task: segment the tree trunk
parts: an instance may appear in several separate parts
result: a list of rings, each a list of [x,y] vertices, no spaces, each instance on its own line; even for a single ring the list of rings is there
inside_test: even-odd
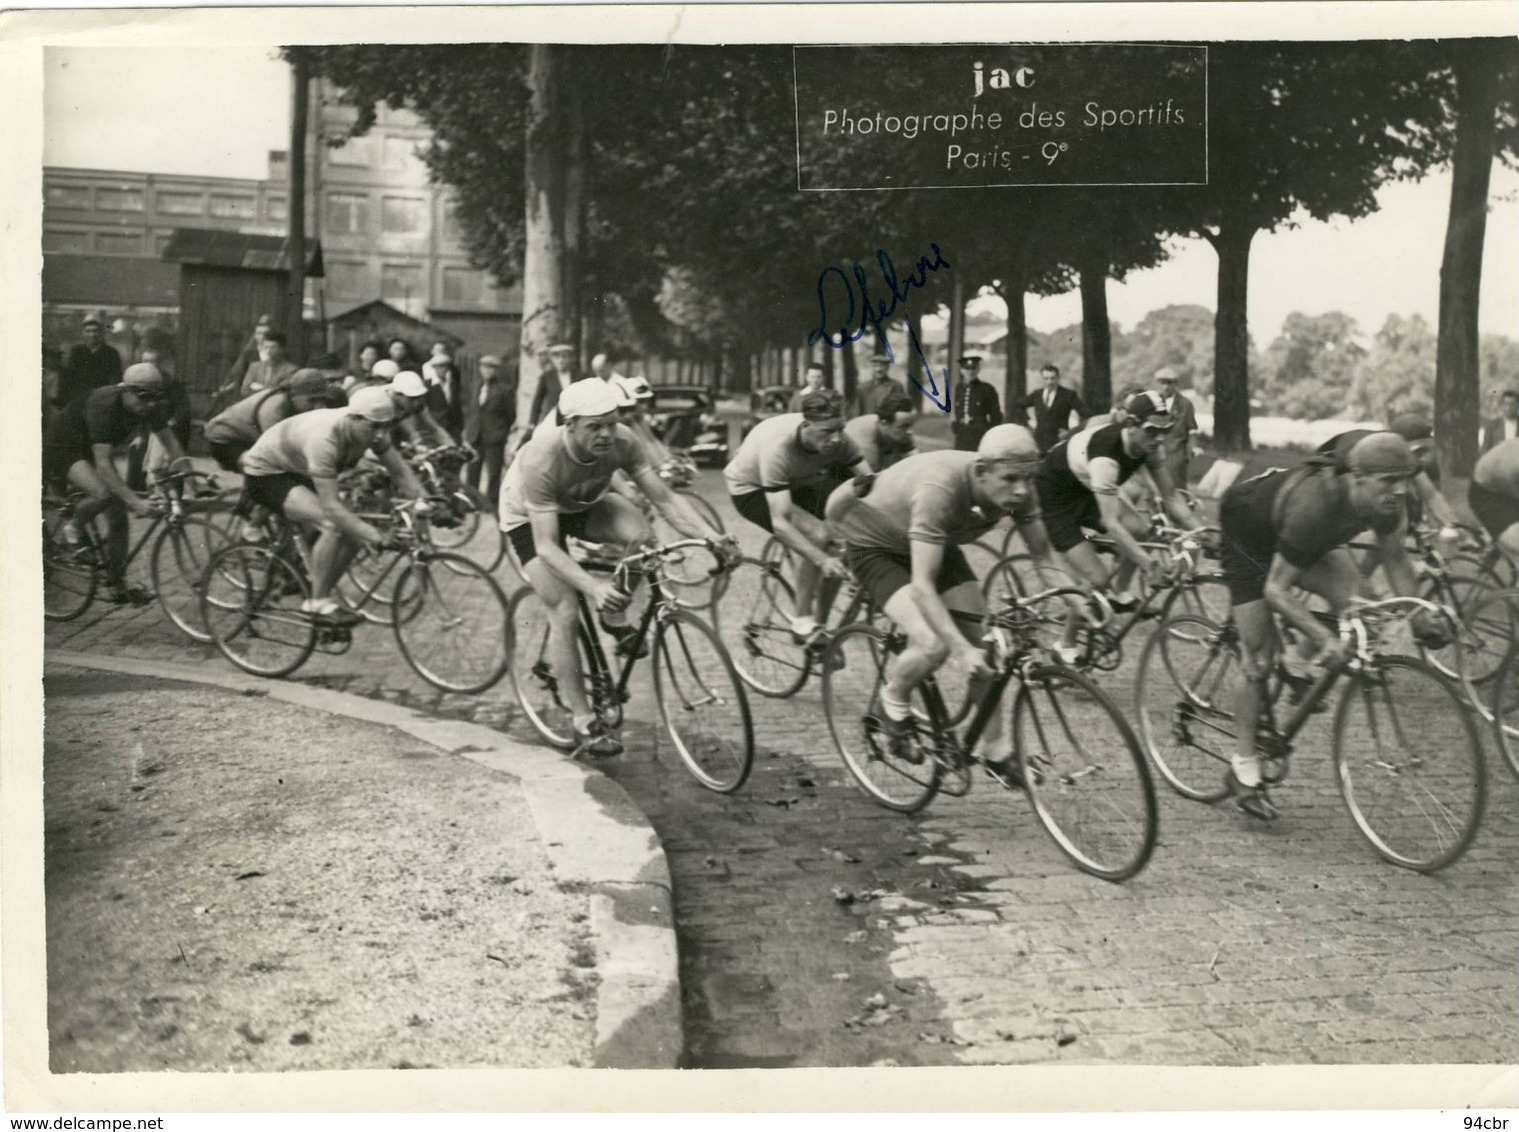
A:
[[[1006,375],[1003,400],[1005,413],[1027,393],[1027,381],[1028,337],[1025,300],[1025,282],[1020,269],[1015,276],[1004,280],[1004,297],[1007,311],[1006,320],[1007,337],[1006,354]]]
[[[858,369],[855,354],[855,342],[846,339],[842,348],[843,376],[843,387],[841,391],[847,407],[856,396],[858,385]]]
[[[710,389],[714,402],[724,391],[723,387],[725,355],[720,353],[714,359],[711,374]]]
[[[520,334],[517,417],[507,449],[512,452],[529,435],[535,422],[531,417],[548,346],[557,340],[577,341],[578,251],[583,222],[583,168],[571,169],[582,160],[583,133],[576,80],[568,71],[566,47],[538,44],[530,48],[528,123],[525,132],[525,219],[522,315]]]
[[[1493,157],[1497,96],[1497,59],[1487,43],[1480,41],[1459,45],[1455,62],[1457,126],[1452,163],[1452,191],[1440,278],[1434,426],[1440,462],[1447,473],[1464,479],[1470,476],[1477,457],[1476,433],[1480,425],[1479,303],[1489,184]]]
[[[830,345],[824,345],[822,349],[822,358],[825,374],[824,386],[835,391],[838,387],[835,377],[835,359],[838,351]]]
[[[947,345],[948,349],[947,366],[951,374],[951,388],[942,392],[951,398],[961,378],[959,358],[963,355],[965,338],[964,311],[966,299],[963,275],[957,272],[953,277],[949,307],[948,334]]]
[[[1111,368],[1111,330],[1106,296],[1107,264],[1096,261],[1083,265],[1080,275],[1082,310],[1083,398],[1089,412],[1095,414],[1105,412],[1110,408],[1113,394]]]
[[[922,369],[922,360],[909,345],[907,354],[901,360],[905,366],[906,390],[915,408],[919,411],[923,410],[924,397],[921,383],[926,379]],[[909,305],[906,318],[911,334],[911,339],[922,343],[921,330],[921,312],[918,306]]]
[[[752,389],[753,355],[745,350],[737,355],[736,391],[746,393]]]
[[[298,366],[305,364],[304,307],[306,252],[306,141],[308,129],[309,81],[303,56],[297,55],[292,61],[292,101],[290,147],[288,163],[289,181],[287,210],[289,263],[287,298],[285,317],[286,353]]]
[[[1250,245],[1257,230],[1248,224],[1226,222],[1209,238],[1218,255],[1217,311],[1215,316],[1214,443],[1223,452],[1244,452],[1251,448],[1249,422],[1249,345],[1247,307]]]

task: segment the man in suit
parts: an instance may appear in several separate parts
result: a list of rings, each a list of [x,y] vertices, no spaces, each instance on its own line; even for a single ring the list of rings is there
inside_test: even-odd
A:
[[[1030,425],[1041,453],[1045,453],[1062,439],[1079,429],[1088,414],[1080,396],[1073,390],[1061,385],[1059,367],[1048,363],[1041,370],[1043,384],[1041,388],[1026,395],[1013,406],[1008,419],[1013,423],[1023,424],[1031,416]]]
[[[856,417],[875,414],[886,397],[893,392],[903,392],[903,387],[890,376],[891,360],[885,351],[878,349],[871,358],[872,372],[872,379],[859,388],[855,402],[854,411],[849,415]]]
[[[279,388],[298,368],[285,357],[286,339],[282,333],[270,330],[264,337],[259,350],[259,359],[250,365],[245,372],[238,398],[244,398],[261,390]]]
[[[1172,422],[1170,428],[1161,434],[1159,446],[1172,482],[1180,490],[1188,486],[1187,471],[1191,453],[1191,437],[1197,427],[1195,409],[1191,401],[1178,390],[1179,375],[1173,367],[1165,366],[1155,372],[1156,389],[1150,394],[1161,413],[1170,415]]]
[[[823,388],[825,376],[825,368],[821,362],[813,361],[806,364],[803,385],[792,394],[787,412],[800,412],[802,399],[809,394]]]
[[[976,451],[983,435],[992,427],[1002,422],[1000,400],[994,388],[979,378],[980,354],[967,354],[959,358],[959,367],[963,376],[953,398],[954,421],[952,425],[956,450]]]
[[[460,376],[454,367],[452,357],[445,353],[434,355],[430,360],[432,375],[428,388],[427,406],[432,415],[454,439],[459,439],[463,428],[465,415],[464,397]]]
[[[560,393],[577,379],[575,371],[575,347],[566,343],[555,343],[548,348],[549,365],[541,372],[538,387],[534,397],[530,415],[531,419],[527,424],[528,431],[556,407]]]
[[[487,476],[486,497],[494,508],[498,497],[502,480],[506,441],[515,421],[516,405],[516,383],[503,375],[501,359],[494,354],[487,354],[478,360],[479,376],[475,387],[465,399],[463,438],[478,454],[466,472],[470,484],[478,486],[482,466]]]
[[[1501,416],[1491,419],[1484,424],[1480,436],[1479,456],[1506,440],[1519,438],[1519,390],[1509,388],[1501,394]]]
[[[82,341],[70,349],[65,362],[58,387],[56,407],[61,408],[71,402],[97,389],[119,384],[123,376],[123,361],[117,350],[104,340],[103,326],[98,319],[92,317],[84,320],[81,327]]]

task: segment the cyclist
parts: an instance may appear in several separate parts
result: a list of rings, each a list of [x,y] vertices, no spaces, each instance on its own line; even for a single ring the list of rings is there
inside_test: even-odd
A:
[[[97,515],[104,514],[107,527],[103,561],[109,599],[116,604],[142,605],[152,600],[152,594],[124,580],[129,531],[129,515],[144,517],[153,514],[153,505],[128,487],[116,468],[115,455],[143,433],[152,433],[170,458],[170,467],[187,459],[169,424],[172,411],[161,372],[152,363],[137,363],[125,369],[120,383],[95,389],[68,402],[50,424],[44,440],[43,469],[45,482],[62,494],[74,487],[87,496],[61,530],[64,541],[79,555],[88,554],[88,540],[84,527]]]
[[[845,425],[844,432],[861,452],[873,471],[880,472],[915,452],[915,444],[912,429],[918,418],[918,413],[907,393],[899,388],[885,391],[875,411],[853,418]]]
[[[257,392],[228,407],[205,424],[204,435],[213,457],[221,468],[230,472],[239,472],[238,459],[273,425],[294,415],[325,407],[330,383],[325,374],[315,368],[305,368],[296,372],[284,386]]]
[[[395,420],[392,426],[393,438],[435,447],[457,447],[455,440],[432,415],[427,406],[429,389],[421,375],[413,371],[407,370],[398,373],[386,388],[395,406]]]
[[[979,642],[986,603],[960,545],[975,540],[1008,515],[1015,522],[1041,574],[1050,585],[1061,585],[1061,572],[1046,536],[1032,479],[1041,462],[1034,435],[1022,425],[1001,424],[986,431],[974,452],[943,450],[909,456],[876,475],[863,499],[852,482],[838,487],[827,502],[827,519],[843,535],[846,562],[876,604],[906,635],[909,642],[893,668],[882,695],[883,729],[896,756],[910,755],[912,730],[911,695],[918,684],[952,655],[973,673],[972,693],[991,676]],[[982,761],[995,773],[1010,781],[1011,739],[1004,732],[1000,713],[995,713],[985,732]]]
[[[1479,458],[1474,469],[1468,495],[1470,509],[1494,539],[1501,552],[1514,564],[1519,565],[1519,493],[1519,439],[1501,440]]]
[[[1158,457],[1158,438],[1172,423],[1143,392],[1130,398],[1122,408],[1123,419],[1099,428],[1078,433],[1054,445],[1046,454],[1036,479],[1044,525],[1051,542],[1087,584],[1112,586],[1111,601],[1116,610],[1132,609],[1139,600],[1126,589],[1137,568],[1156,581],[1165,568],[1138,544],[1148,521],[1133,507],[1120,502],[1121,489],[1131,480],[1139,477],[1179,526],[1192,530],[1196,526],[1186,505],[1175,490],[1163,462]],[[1122,557],[1111,578],[1084,530],[1106,531]],[[1067,621],[1058,654],[1069,663],[1080,621],[1073,615]]]
[[[1360,437],[1339,459],[1315,458],[1292,470],[1274,468],[1228,488],[1221,497],[1222,564],[1241,645],[1244,678],[1234,707],[1239,743],[1226,781],[1237,806],[1251,817],[1269,821],[1278,815],[1263,786],[1255,741],[1265,682],[1275,663],[1280,641],[1271,615],[1278,614],[1311,643],[1317,664],[1341,659],[1349,648],[1307,608],[1295,587],[1322,597],[1337,614],[1359,590],[1358,568],[1346,544],[1363,530],[1372,529],[1392,590],[1405,596],[1417,593],[1416,577],[1403,545],[1407,494],[1419,464],[1405,439],[1385,430]],[[1437,645],[1446,631],[1439,621],[1421,612],[1413,620],[1415,635]]]
[[[565,550],[566,536],[625,547],[648,539],[648,526],[637,507],[609,488],[615,471],[624,471],[680,534],[710,540],[724,559],[737,554],[731,543],[707,526],[655,473],[638,441],[618,420],[619,398],[613,386],[595,377],[570,384],[560,395],[557,409],[563,425],[531,437],[516,454],[504,478],[500,503],[500,522],[532,587],[543,599],[551,620],[549,652],[561,692],[572,714],[576,741],[575,754],[598,758],[621,754],[622,743],[593,712],[585,696],[578,647],[578,592],[601,614],[603,626],[620,639],[628,635],[606,617],[621,614],[630,597],[611,580],[590,575]]]
[[[319,533],[312,551],[311,594],[301,608],[319,619],[338,624],[352,624],[360,618],[341,607],[332,596],[334,585],[361,546],[377,550],[384,546],[386,536],[351,511],[339,497],[338,476],[358,464],[371,449],[398,485],[413,498],[422,498],[423,488],[392,444],[389,433],[397,412],[390,394],[383,388],[357,389],[346,408],[312,410],[272,425],[241,458],[245,500]]]
[[[772,534],[797,556],[795,607],[791,617],[791,632],[799,643],[811,643],[822,630],[813,608],[821,577],[846,581],[850,575],[842,562],[828,550],[830,536],[822,517],[828,493],[838,484],[840,470],[867,477],[872,471],[858,447],[845,434],[841,398],[830,390],[815,390],[802,398],[802,412],[777,415],[757,423],[723,472],[732,502],[739,515]]]

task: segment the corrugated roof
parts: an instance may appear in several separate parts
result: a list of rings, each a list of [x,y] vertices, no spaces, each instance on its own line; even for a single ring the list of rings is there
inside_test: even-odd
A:
[[[42,295],[44,303],[81,303],[104,306],[179,306],[179,269],[176,265],[145,257],[44,254],[42,277]]]
[[[289,270],[288,242],[286,237],[227,230],[192,228],[175,228],[161,258],[168,262],[260,270]],[[307,277],[323,277],[322,253],[319,241],[307,239]]]

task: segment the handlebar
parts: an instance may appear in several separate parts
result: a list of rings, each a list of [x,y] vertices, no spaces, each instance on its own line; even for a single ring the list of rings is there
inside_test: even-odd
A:
[[[688,538],[626,554],[614,570],[614,581],[620,586],[627,588],[624,584],[628,576],[646,563],[665,558],[686,549],[701,548],[717,554],[714,540],[699,538]],[[708,572],[709,578],[723,572],[726,567],[721,555],[717,555],[718,561]]]

